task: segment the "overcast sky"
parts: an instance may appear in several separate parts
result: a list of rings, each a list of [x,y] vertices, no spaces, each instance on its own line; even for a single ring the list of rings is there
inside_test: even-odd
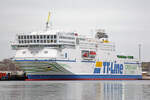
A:
[[[91,33],[91,30],[96,28],[105,29],[109,36],[111,41],[115,42],[117,51],[123,54],[132,55],[138,58],[138,44],[142,44],[142,61],[150,61],[150,5],[150,0],[0,0],[0,35],[1,33],[0,40],[0,60],[11,57],[13,56],[15,52],[11,50],[10,41],[13,41],[16,33],[24,32],[39,31],[44,29],[48,13],[48,10],[52,12],[51,20],[54,27],[65,30],[76,31],[81,34]]]

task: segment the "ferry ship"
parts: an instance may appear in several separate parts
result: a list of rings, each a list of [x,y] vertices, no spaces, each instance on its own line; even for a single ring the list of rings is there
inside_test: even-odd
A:
[[[46,30],[41,32],[21,33],[17,34],[15,40],[11,44],[12,49],[17,51],[16,52],[12,60],[16,63],[15,64],[19,65],[21,70],[25,71],[27,75],[27,80],[133,80],[142,78],[141,64],[138,59],[134,58],[133,56],[125,55],[118,55],[116,52],[114,43],[108,40],[108,34],[103,30],[98,29],[91,35],[87,34],[83,35],[76,32],[67,32],[55,30],[50,27],[49,22],[50,16],[50,12],[48,18],[46,25]]]

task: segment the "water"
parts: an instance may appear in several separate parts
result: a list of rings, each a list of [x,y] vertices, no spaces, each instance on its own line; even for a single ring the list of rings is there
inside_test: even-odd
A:
[[[1,81],[0,84],[0,100],[150,100],[150,81],[142,81],[136,80],[138,81]]]

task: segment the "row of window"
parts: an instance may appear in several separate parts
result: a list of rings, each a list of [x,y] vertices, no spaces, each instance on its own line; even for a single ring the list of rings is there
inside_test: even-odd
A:
[[[58,37],[55,35],[20,35],[19,34],[18,39],[56,39]]]
[[[75,38],[73,37],[69,37],[61,36],[58,38],[62,39],[66,39],[75,40]]]
[[[58,41],[54,40],[20,40],[17,42],[22,43],[56,43]]]
[[[58,41],[61,43],[68,43],[75,44],[75,42],[71,41]]]
[[[84,38],[78,38],[79,40],[83,41],[87,40]]]
[[[37,51],[31,51],[30,53],[32,54],[36,53],[40,53]],[[22,54],[26,54],[26,51],[23,51]],[[45,54],[49,53],[47,52],[49,51],[44,51]]]

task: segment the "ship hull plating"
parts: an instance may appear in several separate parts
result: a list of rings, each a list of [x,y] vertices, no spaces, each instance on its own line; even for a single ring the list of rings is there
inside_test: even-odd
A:
[[[77,80],[135,80],[142,79],[141,70],[139,66],[139,63],[123,62],[109,61],[111,62],[103,61],[96,61],[98,62],[92,61],[77,61],[73,60],[63,61],[59,60],[59,61],[35,61],[29,60],[28,61],[22,60],[18,61],[20,60],[16,61],[16,65],[17,64],[22,67],[20,68],[23,70],[27,73],[27,79],[25,79],[29,81],[36,80]]]

